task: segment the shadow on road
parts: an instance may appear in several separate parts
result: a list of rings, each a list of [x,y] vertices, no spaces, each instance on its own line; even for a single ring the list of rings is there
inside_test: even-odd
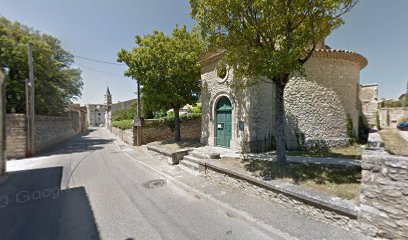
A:
[[[110,139],[100,139],[91,137],[88,133],[95,131],[94,129],[89,129],[86,133],[80,134],[72,138],[41,153],[39,153],[35,156],[47,156],[63,154],[69,154],[73,153],[86,152],[98,150],[104,148],[102,146],[114,141]]]
[[[62,190],[60,186],[62,175],[62,167],[55,167],[53,168],[48,168],[15,172],[10,173],[0,185],[0,235],[2,240],[33,239],[49,240],[82,239],[100,239],[99,234],[85,188],[81,187],[72,189]]]

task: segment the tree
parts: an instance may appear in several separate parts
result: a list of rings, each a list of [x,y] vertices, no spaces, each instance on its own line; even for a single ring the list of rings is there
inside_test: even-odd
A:
[[[167,36],[162,32],[156,31],[152,34],[144,36],[136,36],[136,46],[132,51],[120,50],[118,54],[118,61],[126,63],[129,68],[124,75],[137,79],[142,86],[141,92],[144,98],[149,102],[149,106],[153,111],[172,109],[174,110],[175,128],[175,140],[180,141],[180,124],[179,111],[184,105],[196,103],[198,100],[200,92],[200,68],[198,64],[198,57],[203,52],[204,46],[199,33],[195,28],[189,33],[185,26],[180,29],[177,25],[171,36]]]
[[[80,74],[81,70],[72,68],[73,56],[62,48],[59,40],[53,37],[39,32],[17,23],[13,23],[4,18],[0,18],[0,70],[9,69],[8,74],[6,74],[7,87],[6,91],[8,104],[7,108],[8,112],[25,113],[25,84],[24,80],[28,78],[28,65],[27,61],[28,51],[28,42],[33,43],[33,51],[35,82],[35,109],[37,114],[44,115],[58,115],[64,112],[66,105],[71,103],[73,98],[80,96],[83,84]]]
[[[190,0],[192,17],[196,20],[201,28],[204,39],[208,41],[212,49],[225,51],[224,59],[233,69],[235,76],[232,86],[245,87],[255,84],[261,80],[275,85],[275,102],[275,114],[276,130],[275,134],[278,160],[282,162],[286,161],[286,153],[284,135],[285,115],[283,95],[285,87],[293,73],[302,73],[304,65],[312,55],[317,46],[336,28],[343,23],[341,16],[350,10],[358,0],[237,0],[233,1],[227,0]]]

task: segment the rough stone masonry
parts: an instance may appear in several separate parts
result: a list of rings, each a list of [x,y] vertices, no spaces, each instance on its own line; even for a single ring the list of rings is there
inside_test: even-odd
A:
[[[376,148],[369,148],[365,150],[362,161],[362,176],[360,200],[361,200],[359,219],[360,222],[373,226],[378,229],[375,237],[389,239],[408,239],[408,157],[389,155],[381,146]]]

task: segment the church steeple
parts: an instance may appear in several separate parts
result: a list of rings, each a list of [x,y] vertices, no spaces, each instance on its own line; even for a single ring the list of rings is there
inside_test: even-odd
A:
[[[110,92],[109,86],[108,85],[107,90],[105,96],[105,104],[110,105],[112,104],[112,96]]]

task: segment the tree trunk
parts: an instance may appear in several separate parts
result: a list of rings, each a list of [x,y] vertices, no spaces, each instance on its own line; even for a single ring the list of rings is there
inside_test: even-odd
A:
[[[275,82],[275,114],[276,130],[275,135],[276,145],[277,161],[280,162],[286,162],[286,156],[285,135],[285,117],[284,100],[283,95],[284,97],[284,89],[286,84],[278,83],[280,82]]]
[[[180,121],[179,112],[179,108],[173,108],[174,112],[175,129],[175,141],[178,142],[179,142],[181,138],[180,137]]]

